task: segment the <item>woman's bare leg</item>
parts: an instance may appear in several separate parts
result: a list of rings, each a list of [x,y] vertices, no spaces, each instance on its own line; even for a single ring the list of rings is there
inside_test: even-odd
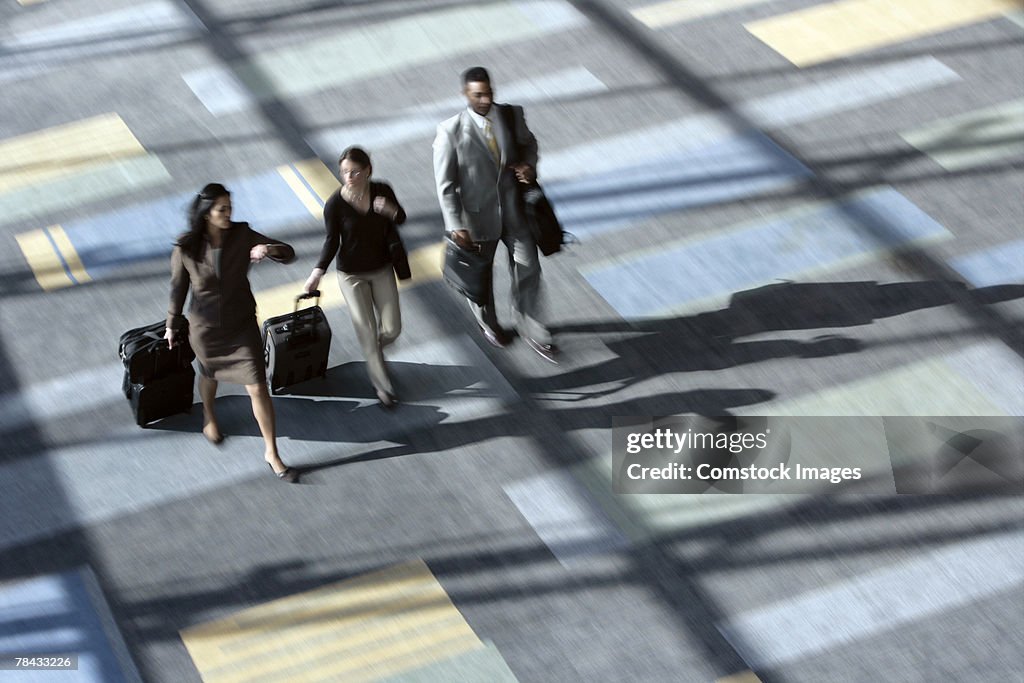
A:
[[[252,401],[252,409],[265,443],[265,459],[278,474],[288,468],[280,459],[276,445],[275,416],[272,402],[266,383],[258,383],[244,386]]]
[[[203,408],[203,433],[206,438],[213,443],[219,443],[223,437],[216,419],[215,408],[216,393],[218,385],[218,381],[200,375],[199,380],[199,391]]]

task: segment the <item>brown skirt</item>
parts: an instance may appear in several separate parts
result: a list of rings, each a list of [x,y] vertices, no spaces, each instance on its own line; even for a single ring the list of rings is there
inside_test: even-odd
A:
[[[246,385],[257,384],[266,382],[265,365],[261,335],[256,317],[245,323],[231,327],[209,327],[196,324],[190,325],[189,339],[198,361],[201,374],[205,377],[213,380]]]

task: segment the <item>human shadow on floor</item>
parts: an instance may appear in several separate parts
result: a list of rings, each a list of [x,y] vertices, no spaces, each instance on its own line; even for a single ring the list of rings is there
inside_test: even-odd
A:
[[[550,411],[525,404],[511,405],[486,387],[479,387],[480,373],[473,368],[462,366],[432,366],[408,363],[392,363],[392,373],[407,398],[394,410],[384,411],[371,399],[363,363],[352,363],[329,370],[325,380],[312,380],[292,387],[293,394],[274,397],[277,437],[339,444],[338,452],[323,451],[316,462],[300,465],[305,472],[344,464],[417,454],[435,453],[509,437],[543,439],[583,429],[608,429],[613,415],[661,415],[692,413],[710,416],[729,415],[732,408],[771,400],[775,393],[761,389],[711,389],[659,394],[599,407],[591,406]],[[217,398],[218,422],[228,439],[237,436],[259,437],[259,431],[247,395],[230,395]],[[190,415],[180,415],[154,424],[153,429],[199,433],[203,413],[197,404]],[[367,452],[353,452],[352,444],[382,445]],[[443,398],[444,410],[438,404]]]
[[[833,283],[779,283],[735,293],[726,309],[689,316],[629,321],[600,321],[571,324],[553,328],[557,334],[629,334],[628,338],[611,340],[605,345],[618,356],[612,360],[553,376],[525,380],[527,390],[535,394],[566,392],[562,400],[581,400],[612,393],[655,376],[668,373],[723,369],[778,358],[816,358],[858,352],[864,344],[852,337],[829,334],[807,340],[785,339],[780,340],[736,341],[743,337],[771,331],[802,330],[858,326],[916,310],[950,304],[968,295],[978,306],[1024,297],[1024,285],[1002,285],[969,291],[961,282],[933,281],[884,284],[868,281]],[[615,388],[582,392],[570,390],[614,383]]]
[[[286,388],[273,398],[277,436],[296,440],[353,443],[396,442],[409,430],[426,429],[441,422],[449,415],[440,408],[442,403],[469,415],[478,414],[488,401],[502,401],[503,397],[488,385],[486,375],[481,369],[470,366],[436,365],[402,362],[388,363],[401,402],[397,409],[388,411],[378,405],[367,375],[365,362],[357,361],[330,368],[324,378],[316,378]],[[216,401],[217,418],[222,431],[229,440],[233,436],[259,436],[260,432],[252,413],[251,402],[246,394],[220,395]],[[153,430],[200,432],[202,423],[202,406],[197,404],[188,415],[173,416],[150,426]]]
[[[563,434],[587,429],[609,429],[613,416],[626,415],[666,415],[691,413],[713,417],[730,415],[733,408],[765,402],[775,398],[774,392],[761,389],[707,389],[684,392],[670,392],[597,407],[590,406],[557,410],[544,410],[526,405],[495,414],[455,421],[445,421],[412,429],[391,441],[401,441],[396,445],[369,452],[323,461],[305,469],[309,471],[341,465],[405,456],[442,452],[503,438],[528,437],[548,443],[556,443]],[[563,459],[562,464],[571,464],[577,456],[560,451],[557,456]],[[417,407],[405,405],[396,412]]]
[[[486,387],[487,376],[478,368],[465,365],[442,365],[396,361],[388,361],[387,365],[397,393],[402,401],[427,401],[447,396],[490,398],[496,397],[495,391]],[[358,399],[375,399],[375,394],[367,374],[367,364],[363,361],[353,361],[329,368],[324,379],[315,379],[286,388],[276,395],[296,397],[346,397]]]

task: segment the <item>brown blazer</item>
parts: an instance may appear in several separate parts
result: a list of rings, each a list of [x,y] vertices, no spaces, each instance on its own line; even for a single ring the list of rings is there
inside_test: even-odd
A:
[[[286,264],[294,259],[294,249],[287,244],[263,235],[251,229],[247,223],[233,223],[231,228],[223,232],[220,262],[220,278],[216,274],[212,250],[206,241],[199,261],[193,259],[178,246],[173,249],[171,260],[171,288],[167,327],[177,331],[182,328],[184,303],[191,284],[192,292],[189,314],[191,324],[212,327],[231,327],[254,319],[256,306],[248,278],[251,248],[259,244],[271,245],[269,258]]]

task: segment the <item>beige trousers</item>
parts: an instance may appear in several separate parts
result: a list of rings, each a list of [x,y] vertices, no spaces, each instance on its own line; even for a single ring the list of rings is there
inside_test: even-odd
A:
[[[339,285],[349,311],[353,326],[367,364],[369,377],[376,391],[391,394],[395,393],[384,363],[382,348],[395,341],[401,333],[401,317],[396,280],[391,264],[374,271],[359,273],[338,272]]]

